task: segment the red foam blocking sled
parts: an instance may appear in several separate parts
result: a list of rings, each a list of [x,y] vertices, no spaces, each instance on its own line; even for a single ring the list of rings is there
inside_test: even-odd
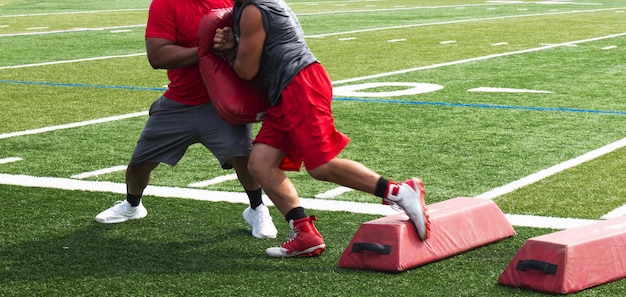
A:
[[[340,258],[338,266],[344,268],[352,268],[388,272],[399,272],[458,254],[515,235],[515,231],[497,205],[491,200],[460,197],[433,204],[428,206],[428,213],[430,217],[431,237],[425,241],[421,241],[413,224],[403,212],[366,222],[361,225]]]
[[[557,294],[567,294],[577,292],[590,287],[613,281],[626,277],[626,216],[553,233],[528,239],[523,245],[498,279],[498,283],[502,285],[528,289]]]

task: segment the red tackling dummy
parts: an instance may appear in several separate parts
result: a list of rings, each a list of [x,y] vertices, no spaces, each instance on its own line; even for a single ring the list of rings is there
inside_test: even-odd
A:
[[[238,77],[232,66],[221,57],[215,54],[213,50],[213,39],[217,28],[233,27],[232,8],[214,9],[201,19],[199,30],[199,40],[198,51],[200,72],[212,102],[222,119],[229,123],[236,125],[263,121],[269,102],[266,91],[260,79],[244,80]]]

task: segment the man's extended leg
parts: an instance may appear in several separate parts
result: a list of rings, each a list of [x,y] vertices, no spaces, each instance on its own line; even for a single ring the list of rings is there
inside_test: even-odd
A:
[[[313,224],[316,219],[316,216],[307,216],[300,204],[298,193],[294,186],[283,171],[276,166],[284,157],[284,153],[277,149],[261,143],[256,143],[252,152],[249,163],[250,172],[255,179],[260,183],[264,190],[289,224],[291,231],[291,235],[289,240],[285,242],[279,247],[271,247],[266,250],[267,255],[273,257],[312,256],[321,254],[326,248],[323,238]]]

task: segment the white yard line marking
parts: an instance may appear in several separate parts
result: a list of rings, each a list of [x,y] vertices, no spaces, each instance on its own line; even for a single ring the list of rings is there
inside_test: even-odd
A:
[[[191,187],[198,188],[206,187],[212,185],[213,185],[227,181],[237,180],[237,175],[235,174],[230,174],[228,175],[220,176],[209,180],[198,182],[192,183],[187,186]]]
[[[500,42],[496,43],[490,45],[492,46],[495,46],[508,45],[508,42]]]
[[[620,140],[584,154],[580,156],[535,173],[518,180],[476,196],[474,198],[488,199],[492,199],[514,191],[560,172],[609,153],[625,146],[626,146],[626,138]]]
[[[567,11],[561,12],[557,11],[553,11],[546,13],[528,14],[474,19],[470,19],[430,23],[425,23],[408,25],[385,27],[349,31],[345,32],[336,32],[324,34],[309,35],[305,38],[322,38],[328,36],[370,32],[375,31],[401,29],[415,27],[452,24],[494,20],[514,18],[533,17],[537,16],[561,14],[584,13],[589,13],[615,10],[621,8],[607,8],[605,9]],[[145,23],[136,25],[110,27],[92,28],[76,28],[68,30],[60,30],[40,32],[13,33],[11,34],[0,34],[0,37],[31,35],[62,33],[88,31],[95,31],[117,29],[124,28],[145,27]],[[422,9],[444,8],[451,7],[459,7],[457,6],[436,6],[434,7],[421,7],[399,8],[385,9],[365,10],[343,11],[339,11],[312,13],[304,13],[298,14],[299,16],[329,14],[348,13],[371,12]],[[463,5],[460,7],[490,5],[488,4],[478,4],[476,5]],[[32,15],[14,15],[17,16],[34,16]],[[0,16],[0,18],[5,17],[12,17],[10,16]],[[75,12],[78,13],[90,13],[88,12]],[[104,13],[109,11],[100,11]]]
[[[50,65],[56,65],[61,64],[81,62],[90,61],[103,60],[117,58],[122,58],[139,56],[146,55],[145,51],[144,53],[139,53],[123,55],[111,56],[94,57],[90,58],[77,59],[60,61],[49,62],[30,64],[7,66],[0,67],[0,70],[9,69],[16,69],[21,68],[34,67]]]
[[[518,89],[510,88],[506,88],[486,87],[480,87],[476,88],[468,89],[468,92],[493,92],[514,93],[554,93],[550,91],[538,90]]]
[[[116,166],[102,169],[89,172],[79,173],[81,174],[72,175],[71,178],[78,179],[84,179],[97,176],[104,174],[122,171],[126,170],[127,166],[125,165],[119,165],[121,166]]]
[[[346,187],[341,186],[319,194],[315,195],[316,198],[326,199],[327,198],[332,198],[340,195],[347,192],[353,191],[353,189]]]
[[[617,48],[618,47],[614,45],[612,46],[603,47],[602,50],[608,50]]]
[[[0,34],[0,37],[14,37],[18,36],[39,35],[49,34],[66,33],[78,32],[95,31],[99,31],[114,30],[130,28],[145,27],[145,24],[141,24],[137,25],[115,26],[110,27],[88,28],[76,28],[65,30],[42,31],[38,32],[25,32],[5,34]],[[40,27],[36,28],[31,28],[30,30],[41,29],[45,29],[48,27]]]
[[[611,11],[617,8],[608,8],[606,9],[600,9],[581,11],[552,12],[548,13],[529,14],[505,16],[485,18],[467,19],[451,21],[428,23],[424,23],[407,25],[384,27],[338,32],[310,35],[304,36],[307,38],[321,38],[330,36],[350,34],[361,33],[365,33],[377,31],[390,30],[403,29],[416,27],[431,26],[454,24],[458,24],[476,22],[498,20],[505,19],[520,18],[551,15],[570,14],[592,13],[594,12]]]
[[[0,159],[0,164],[6,164],[23,160],[22,158],[18,157],[7,157],[9,158],[4,158]]]
[[[396,6],[392,8],[385,8],[365,9],[347,10],[325,11],[314,12],[304,13],[297,13],[297,16],[326,15],[333,14],[361,13],[376,12],[390,12],[404,10],[420,10],[443,9],[449,8],[458,9],[465,9],[466,7],[481,6],[493,6],[493,4],[463,4],[461,5],[454,5],[432,6]],[[297,3],[291,3],[290,6],[292,6]],[[374,7],[373,5],[368,7]]]
[[[331,82],[334,84],[342,84],[347,83],[390,76],[402,74],[424,70],[437,68],[484,60],[500,57],[540,51],[558,47],[578,44],[613,38],[617,37],[626,36],[626,32],[615,34],[587,39],[556,44],[552,44],[534,48],[510,52],[495,54],[479,57],[431,65],[395,71],[384,73],[380,73],[372,75],[341,80]]]
[[[89,181],[63,178],[47,177],[41,177],[21,175],[0,174],[0,184],[29,187],[48,188],[65,190],[101,192],[126,195],[126,185],[123,183],[119,183],[99,181]],[[150,196],[174,198],[182,198],[215,202],[224,202],[249,204],[249,199],[245,193],[238,193],[185,188],[149,185],[144,191],[144,195]],[[398,213],[388,206],[380,204],[351,202],[343,201],[332,201],[310,198],[301,198],[302,206],[306,208],[331,211],[348,211],[357,213],[386,215]],[[266,199],[268,205],[273,205],[269,199]]]
[[[0,18],[4,18],[25,17],[39,16],[60,15],[68,15],[83,14],[106,13],[116,12],[129,11],[147,11],[147,8],[143,8],[139,9],[128,9],[106,10],[101,10],[83,11],[63,12],[45,13],[29,14],[7,15],[0,15]]]
[[[67,124],[63,125],[52,126],[36,129],[0,134],[0,139],[4,139],[13,137],[29,135],[43,133],[58,130],[79,127],[95,124],[103,123],[108,122],[136,117],[149,115],[147,111],[142,111],[144,112],[140,112],[122,115],[98,119],[86,121]]]
[[[124,29],[126,30],[113,30],[109,32],[111,33],[121,33],[132,32],[132,30]]]
[[[600,220],[579,219],[573,218],[563,218],[549,217],[535,216],[525,215],[505,214],[505,216],[510,223],[514,226],[527,227],[541,228],[564,229],[568,229],[582,226],[597,222]]]
[[[126,185],[122,183],[78,180],[74,179],[20,175],[0,174],[0,184],[29,187],[48,188],[65,190],[80,191],[102,192],[122,195],[126,195]],[[249,199],[245,193],[238,193],[174,187],[158,186],[149,185],[144,192],[144,196],[151,196],[169,198],[179,198],[215,202],[225,202],[243,204],[249,204]],[[342,211],[355,213],[386,216],[398,213],[387,205],[333,200],[327,200],[312,198],[299,198],[302,206],[309,209],[328,211]],[[544,228],[565,229],[595,222],[598,220],[588,220],[505,214],[511,225],[518,226]],[[270,200],[266,199],[267,205],[273,205]]]
[[[624,216],[626,216],[626,204],[622,206],[617,208],[603,216],[602,215],[602,219],[610,219],[619,217]]]

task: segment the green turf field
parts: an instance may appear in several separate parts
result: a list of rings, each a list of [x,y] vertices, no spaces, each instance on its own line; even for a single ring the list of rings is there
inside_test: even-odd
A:
[[[324,201],[339,201],[346,207],[320,210],[310,206],[306,212],[318,215],[317,226],[329,246],[322,256],[310,259],[274,259],[264,256],[264,248],[278,245],[288,237],[288,226],[275,208],[269,208],[279,231],[278,239],[262,240],[253,238],[241,216],[246,201],[235,179],[208,185],[203,182],[235,173],[222,170],[216,160],[202,146],[192,146],[178,166],[158,166],[144,200],[149,213],[145,219],[108,226],[95,223],[94,216],[124,197],[124,168],[145,122],[150,104],[162,93],[167,83],[165,71],[152,69],[146,59],[143,38],[149,0],[81,1],[62,0],[42,1],[0,0],[0,204],[0,296],[545,296],[538,292],[499,286],[496,280],[526,239],[591,222],[626,215],[626,148],[626,0],[607,1],[351,0],[287,1],[300,18],[310,47],[329,72],[335,88],[333,108],[338,128],[353,140],[340,157],[353,159],[396,181],[418,175],[424,181],[429,205],[460,196],[492,199],[505,214],[516,217],[514,237],[397,274],[337,268],[338,259],[360,225],[387,213],[377,198],[311,179],[305,172],[289,173],[306,205],[322,205]],[[623,296],[626,281],[622,280],[581,291],[574,296]],[[368,203],[369,211],[355,211],[351,203]]]

